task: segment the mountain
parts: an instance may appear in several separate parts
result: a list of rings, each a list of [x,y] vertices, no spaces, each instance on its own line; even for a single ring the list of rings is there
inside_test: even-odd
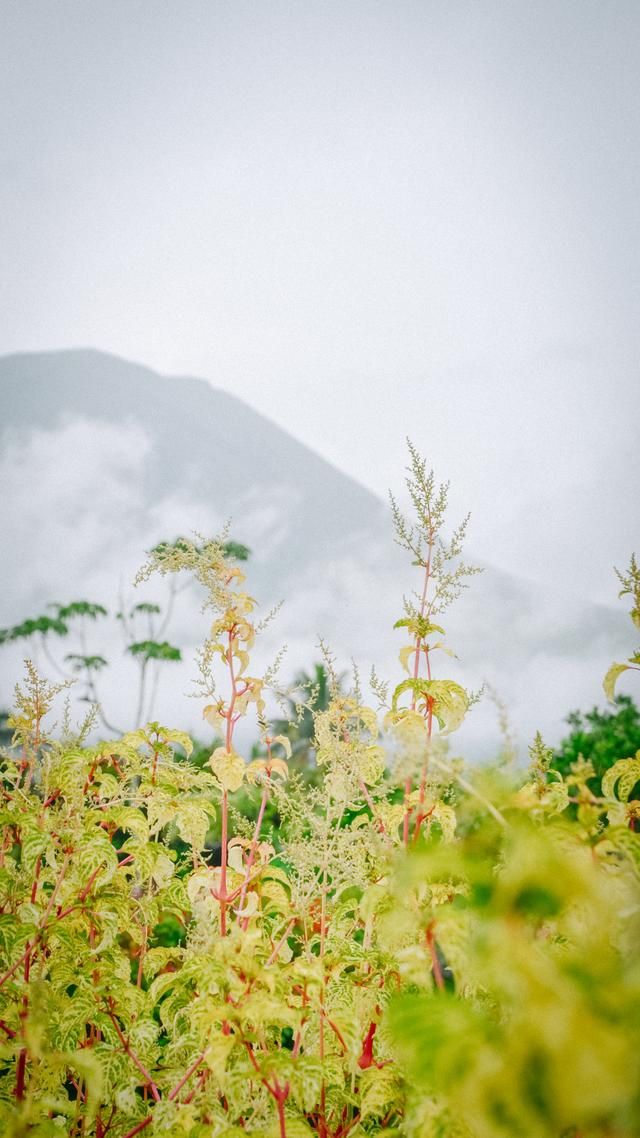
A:
[[[414,587],[413,570],[394,543],[388,508],[374,495],[238,399],[197,378],[163,376],[140,366],[94,350],[11,355],[0,359],[1,428],[0,433],[0,520],[7,550],[0,608],[0,625],[13,624],[52,602],[86,597],[115,609],[141,599],[164,599],[161,581],[134,595],[130,584],[146,550],[160,540],[195,531],[211,536],[231,518],[231,535],[252,547],[247,586],[267,610],[282,599],[287,603],[264,635],[264,660],[286,640],[289,650],[283,678],[316,659],[319,634],[332,646],[341,664],[355,658],[365,678],[371,665],[395,678],[401,635],[391,629],[402,609],[402,594]],[[464,660],[448,664],[454,675],[477,689],[486,678],[507,705],[524,741],[537,726],[557,738],[563,716],[572,708],[601,700],[600,678],[611,659],[629,645],[623,612],[587,603],[485,566],[447,621],[451,642]],[[198,708],[185,697],[193,662],[164,675],[160,697],[164,718],[198,723]],[[460,740],[480,751],[497,746],[496,713],[489,702],[471,716]],[[195,595],[188,595],[176,615],[174,638],[192,653],[205,630]],[[135,677],[123,667],[113,669],[103,697],[125,721],[131,714]],[[9,700],[21,651],[5,647],[0,660],[0,704]],[[122,650],[113,634],[98,626],[91,632],[110,659],[117,660]]]
[[[120,427],[135,424],[152,440],[142,473],[145,496],[155,501],[178,489],[196,503],[214,502],[224,516],[237,515],[239,525],[244,514],[286,500],[289,541],[282,541],[280,553],[287,565],[295,565],[348,536],[380,524],[381,503],[369,492],[238,399],[197,378],[161,376],[146,368],[97,351],[71,351],[15,355],[0,359],[0,387],[3,403],[3,434],[5,439],[37,429],[50,431],[74,420]]]

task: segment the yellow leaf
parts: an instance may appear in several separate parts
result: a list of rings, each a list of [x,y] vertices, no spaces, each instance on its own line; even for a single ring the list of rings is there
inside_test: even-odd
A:
[[[209,764],[214,774],[224,789],[231,792],[238,790],[243,782],[246,770],[244,761],[240,755],[233,751],[228,751],[223,747],[219,747],[214,751],[209,760]]]
[[[629,664],[624,664],[614,663],[608,670],[603,681],[603,688],[607,699],[613,702],[615,698],[615,686],[619,677],[624,671],[629,670]]]
[[[258,910],[258,895],[254,892],[248,892],[245,898],[244,906],[241,909],[237,907],[234,911],[238,916],[247,917],[255,915]]]
[[[268,765],[264,759],[256,759],[249,763],[246,769],[247,780],[252,783],[256,782],[260,776],[265,774]]]
[[[384,771],[384,753],[382,748],[376,745],[369,745],[358,752],[357,761],[358,771],[363,781],[366,785],[372,785],[378,782]]]
[[[403,647],[399,653],[399,659],[402,666],[407,673],[410,673],[409,659],[415,655],[416,649],[415,645],[411,644]]]
[[[285,752],[286,758],[290,760],[292,752],[290,740],[285,735],[277,735],[271,739],[271,745],[278,744],[282,746]]]
[[[228,866],[240,874],[244,872],[243,853],[242,843],[233,840],[228,844],[227,862]]]
[[[285,759],[271,759],[270,767],[271,773],[280,775],[285,781],[288,777],[288,769]]]
[[[374,737],[378,737],[378,720],[376,712],[371,708],[364,706],[358,706],[355,712],[367,731]]]
[[[249,653],[236,646],[233,652],[234,657],[239,661],[238,675],[240,675],[248,668],[250,661]]]
[[[205,706],[203,710],[203,718],[215,729],[221,727],[224,720],[222,715],[223,705],[221,700],[218,703]]]
[[[432,819],[438,822],[441,828],[442,834],[445,841],[452,841],[454,836],[457,822],[456,814],[452,807],[438,800],[431,812]]]

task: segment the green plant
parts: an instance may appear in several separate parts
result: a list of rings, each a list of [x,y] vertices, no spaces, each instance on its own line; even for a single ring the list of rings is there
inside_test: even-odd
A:
[[[198,660],[205,721],[216,735],[207,763],[192,763],[190,738],[157,722],[93,746],[87,743],[90,719],[74,734],[65,720],[58,738],[46,726],[59,689],[42,680],[30,664],[11,719],[15,745],[1,758],[3,840],[0,857],[0,1133],[13,1137],[132,1138],[141,1133],[208,1138],[364,1137],[385,1130],[423,1138],[517,1134],[535,1138],[580,1130],[584,1138],[632,1138],[637,1097],[640,984],[630,949],[638,912],[638,835],[629,827],[635,808],[616,777],[594,795],[589,764],[575,764],[567,779],[551,774],[551,752],[538,739],[524,784],[506,770],[469,772],[447,752],[447,739],[474,701],[458,683],[435,674],[434,660],[445,651],[438,619],[473,572],[460,561],[464,526],[445,536],[446,493],[411,447],[408,485],[417,519],[410,525],[393,502],[397,536],[421,569],[422,584],[398,623],[410,638],[399,654],[406,676],[392,690],[372,676],[378,710],[366,703],[356,674],[349,689],[330,682],[331,697],[315,714],[316,786],[289,771],[290,740],[269,727],[265,699],[276,673],[252,671],[254,601],[221,542],[164,544],[153,551],[138,580],[157,574],[197,580],[213,623]],[[247,763],[237,751],[238,723],[253,714],[261,737],[261,751]],[[606,1087],[580,1095],[572,1084],[585,1078]],[[277,834],[266,826],[270,808],[282,822]],[[254,821],[233,807],[252,799]]]

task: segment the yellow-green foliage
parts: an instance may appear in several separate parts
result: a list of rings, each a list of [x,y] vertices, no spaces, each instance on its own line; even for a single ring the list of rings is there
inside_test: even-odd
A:
[[[446,736],[459,724],[474,698],[436,669],[445,647],[439,617],[473,572],[459,561],[465,526],[443,539],[446,494],[412,448],[409,485],[417,520],[410,525],[393,503],[397,534],[423,576],[398,625],[408,638],[399,655],[404,674],[391,693],[374,677],[378,708],[334,684],[333,699],[316,717],[317,786],[289,776],[289,739],[269,734],[264,700],[272,678],[251,673],[255,603],[220,542],[157,547],[142,574],[190,571],[203,587],[213,623],[200,657],[204,716],[218,740],[205,770],[189,762],[190,738],[158,724],[91,746],[87,730],[54,738],[45,726],[58,692],[29,667],[13,716],[14,746],[2,759],[2,846],[0,852],[0,1134],[19,1138],[132,1138],[138,1134],[217,1138],[246,1135],[355,1137],[387,1130],[413,1137],[633,1138],[639,1117],[640,979],[635,951],[639,915],[637,813],[627,789],[637,769],[617,764],[597,799],[589,789],[590,765],[578,763],[565,781],[550,769],[550,753],[539,738],[532,749],[532,767],[519,782],[504,773],[468,772],[448,756]],[[246,764],[236,744],[237,723],[254,713],[262,736],[261,756]],[[233,801],[255,795],[256,824],[234,823]],[[279,833],[263,831],[268,805],[282,818]],[[208,844],[214,819],[220,828],[220,847]]]

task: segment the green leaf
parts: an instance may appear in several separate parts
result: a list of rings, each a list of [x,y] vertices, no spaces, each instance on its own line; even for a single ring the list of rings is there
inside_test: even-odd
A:
[[[58,610],[58,616],[63,620],[67,620],[76,616],[85,617],[94,620],[98,617],[108,615],[107,609],[100,604],[84,601],[77,601],[65,606],[57,606]]]
[[[72,664],[73,669],[76,673],[84,670],[95,671],[99,671],[108,666],[108,662],[103,656],[97,655],[86,655],[70,653],[65,656],[65,660]]]
[[[45,615],[35,618],[31,618],[15,626],[0,630],[0,644],[21,639],[27,639],[38,633],[44,636],[53,633],[59,636],[66,636],[68,632],[68,626],[62,619]]]
[[[179,661],[183,658],[180,649],[171,645],[167,642],[158,642],[151,640],[144,640],[146,641],[135,642],[129,645],[127,651],[134,656],[140,656],[147,660]]]
[[[363,1071],[360,1084],[361,1102],[361,1115],[362,1119],[382,1117],[394,1103],[397,1099],[399,1088],[399,1072],[390,1064],[381,1070],[373,1067]]]
[[[26,872],[33,873],[37,860],[44,852],[51,841],[51,836],[39,827],[35,818],[28,818],[22,823],[20,831],[21,863]]]
[[[129,614],[132,616],[138,613],[153,615],[151,614],[160,614],[161,610],[160,606],[156,604],[147,602],[141,602],[132,607]]]
[[[469,707],[469,697],[462,686],[451,680],[433,680],[408,678],[396,686],[392,698],[392,712],[398,711],[398,701],[404,693],[410,692],[414,695],[421,710],[426,710],[430,705],[443,734],[448,734],[460,725]]]
[[[93,1119],[100,1104],[103,1092],[104,1080],[102,1065],[99,1057],[93,1050],[84,1049],[72,1051],[66,1055],[62,1054],[59,1059],[78,1073],[84,1083],[87,1100],[87,1114],[89,1119]]]
[[[415,636],[421,639],[425,639],[430,633],[435,632],[445,635],[445,630],[439,625],[428,620],[427,618],[416,616],[417,617],[404,618],[400,619],[394,623],[394,628],[400,628],[405,627]]]

